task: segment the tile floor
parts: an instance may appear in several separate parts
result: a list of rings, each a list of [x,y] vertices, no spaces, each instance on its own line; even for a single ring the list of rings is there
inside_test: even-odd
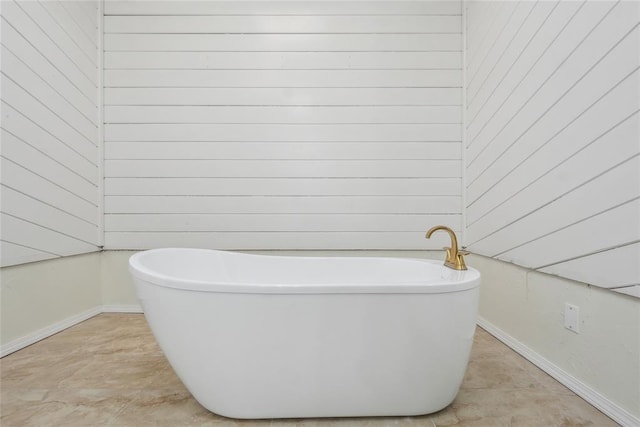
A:
[[[481,329],[477,329],[470,363],[460,393],[451,405],[438,413],[419,417],[241,421],[224,418],[207,411],[193,399],[174,373],[153,339],[144,317],[139,314],[102,314],[10,355],[0,360],[1,376],[0,426],[309,426],[373,427],[378,426],[472,426],[477,427],[528,426],[617,426],[610,419]]]

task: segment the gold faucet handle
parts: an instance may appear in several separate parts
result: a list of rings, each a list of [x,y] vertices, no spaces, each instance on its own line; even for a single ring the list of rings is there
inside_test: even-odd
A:
[[[464,255],[468,254],[468,251],[459,251],[457,245],[457,239],[454,231],[449,227],[442,225],[437,225],[428,230],[425,237],[429,239],[434,232],[440,230],[447,232],[449,234],[451,241],[451,247],[443,247],[446,252],[445,266],[458,270],[466,270],[467,268],[464,261]]]
[[[451,247],[443,247],[443,249],[444,251],[445,249],[447,258],[451,258],[452,256],[452,254]],[[457,254],[459,256],[463,256],[468,255],[471,253],[470,252],[466,250],[458,249]]]

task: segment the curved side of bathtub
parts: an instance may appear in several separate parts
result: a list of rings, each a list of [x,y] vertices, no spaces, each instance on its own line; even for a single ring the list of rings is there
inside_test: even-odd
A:
[[[193,291],[159,286],[146,279],[135,278],[137,293],[155,337],[178,375],[192,394],[204,407],[218,414],[235,418],[274,418],[416,415],[438,411],[451,403],[457,394],[467,366],[476,322],[478,299],[478,286],[462,291],[439,293],[410,293],[272,294]]]

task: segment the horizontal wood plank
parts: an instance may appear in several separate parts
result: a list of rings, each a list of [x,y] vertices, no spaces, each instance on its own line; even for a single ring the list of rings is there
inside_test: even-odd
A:
[[[462,51],[461,34],[349,34],[345,35],[325,34],[178,34],[105,34],[104,45],[107,51],[228,51],[232,45],[234,51],[263,51],[280,52],[303,51],[325,52],[334,51]]]
[[[105,194],[109,196],[163,196],[330,196],[392,196],[417,196],[421,195],[440,196],[454,196],[460,194],[461,178],[318,178],[201,178],[120,178],[110,177],[105,180]]]
[[[277,87],[281,88],[298,87],[461,87],[461,72],[456,70],[104,70],[104,87],[239,87],[243,88],[260,87]]]
[[[457,168],[459,161],[453,160],[289,160],[105,160],[105,174],[110,177],[199,177],[203,178],[226,177],[305,178],[338,177],[436,177],[441,178],[460,177],[460,172]]]
[[[291,142],[300,141],[353,142],[357,141],[382,142],[403,141],[407,142],[442,141],[461,141],[461,126],[454,124],[381,124],[372,125],[350,124],[324,125],[241,124],[105,124],[105,139],[110,141],[247,141]]]
[[[211,106],[371,106],[384,105],[407,106],[462,105],[462,88],[105,88],[105,105],[174,105],[194,106],[198,105]]]
[[[308,232],[373,232],[381,230],[397,232],[405,232],[409,231],[424,232],[433,224],[441,224],[460,230],[461,215],[402,215],[358,214],[351,215],[337,214],[309,214],[305,215],[293,214],[198,214],[188,215],[180,214],[168,215],[142,214],[136,215],[118,214],[105,216],[106,227],[113,232],[252,232],[289,232],[293,231]]]
[[[165,16],[152,15],[138,16],[105,16],[104,21],[105,33],[120,33],[137,34],[141,33],[212,34],[228,34],[232,33],[249,34],[310,34],[317,33],[326,34],[337,33],[342,34],[383,33],[460,33],[462,20],[460,15],[439,16],[421,15],[292,15],[286,16],[274,14],[275,15],[239,15],[213,16],[209,15]]]
[[[338,15],[391,15],[395,14],[412,15],[418,14],[429,15],[460,15],[462,11],[461,2],[445,0],[441,1],[410,1],[376,2],[349,1],[331,2],[318,1],[306,2],[276,1],[209,2],[188,0],[174,1],[163,0],[151,2],[144,0],[109,0],[105,5],[105,15],[149,15],[153,16],[162,15],[180,16],[197,15],[323,15],[331,14]]]
[[[367,214],[460,214],[460,196],[317,196],[299,197],[283,196],[273,197],[251,196],[224,196],[220,197],[186,196],[105,196],[105,214],[124,213],[187,213],[193,214],[202,213],[258,213],[267,214],[271,213],[292,214],[324,213]]]
[[[394,248],[425,247],[422,219],[445,222],[460,230],[461,208],[461,2],[419,2],[254,2],[205,2],[155,3],[153,8],[137,2],[107,4],[105,44],[105,177],[107,245],[152,247],[160,242],[191,246],[222,239],[215,247],[288,249],[293,248]],[[261,238],[245,244],[248,229],[269,238],[269,246]],[[405,243],[405,232],[416,230],[415,243]],[[394,238],[373,237],[373,230]]]
[[[106,51],[104,57],[104,69],[187,69],[200,70],[209,69],[256,70],[279,69],[296,70],[313,69],[317,70],[330,69],[461,69],[461,52],[266,52],[237,52],[233,51],[213,52],[120,52]]]
[[[461,123],[462,117],[461,108],[456,106],[368,107],[318,107],[298,106],[294,107],[280,106],[276,107],[188,106],[106,106],[104,113],[104,123],[238,123],[329,124],[352,123],[350,124],[377,123]]]
[[[148,141],[143,142],[121,141],[117,142],[113,141],[106,144],[105,155],[106,160],[159,159],[175,160],[188,159],[220,159],[280,159],[284,160],[309,159],[361,160],[384,159],[409,160],[444,160],[461,159],[461,143],[457,142],[336,142],[332,143],[274,142],[236,142],[232,143],[220,142]]]

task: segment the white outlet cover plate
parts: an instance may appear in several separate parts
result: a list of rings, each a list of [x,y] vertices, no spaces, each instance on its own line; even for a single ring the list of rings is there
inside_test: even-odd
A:
[[[579,333],[579,309],[577,306],[567,303],[565,304],[564,323],[565,328],[570,330],[576,333]]]

